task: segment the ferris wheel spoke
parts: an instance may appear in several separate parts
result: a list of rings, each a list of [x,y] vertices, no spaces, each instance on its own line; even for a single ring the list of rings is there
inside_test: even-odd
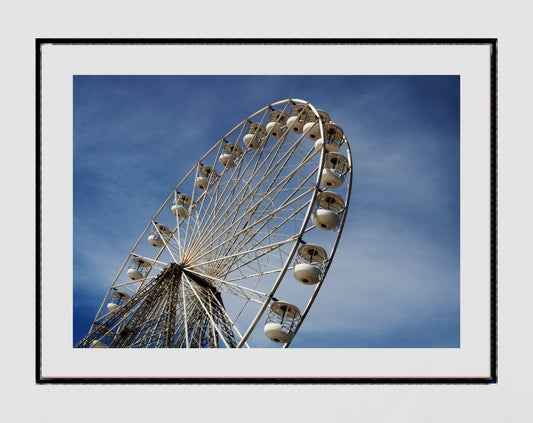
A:
[[[239,201],[239,195],[234,196],[234,202],[238,200],[237,207],[243,205],[251,196],[256,195],[260,187],[266,182],[270,181],[270,185],[266,188],[264,193],[260,194],[263,197],[267,197],[278,188],[281,186],[285,186],[298,171],[303,167],[308,164],[308,162],[317,152],[309,151],[308,156],[299,162],[299,166],[281,180],[276,187],[272,188],[273,184],[277,181],[282,171],[285,167],[287,160],[291,157],[286,153],[284,156],[285,160],[283,161],[283,156],[280,160],[270,171],[265,173],[262,179],[258,181],[254,187],[249,189],[249,193]],[[219,222],[216,218],[219,216],[224,216],[224,213],[220,213],[220,210],[234,207],[236,203],[223,203],[221,207],[217,207],[218,215],[214,215],[210,217],[209,221],[214,222],[216,226]],[[272,177],[270,177],[277,166],[279,171]],[[246,186],[241,189],[240,194]]]
[[[242,282],[251,278],[255,279],[254,291],[260,283],[263,277],[271,274],[278,273],[282,270],[284,259],[290,254],[287,252],[283,252],[283,246],[280,246],[274,250],[270,250],[264,251],[261,255],[257,254],[246,259],[243,257],[236,257],[230,262],[225,262],[224,265],[226,270],[225,273],[226,280],[229,282],[233,282],[237,281]],[[277,251],[281,261],[277,264],[273,264],[270,260],[274,257],[271,253]],[[227,278],[231,275],[238,275],[232,277],[232,280]]]
[[[280,186],[285,186],[293,177],[296,174],[314,158],[318,153],[313,149],[308,150],[305,156],[299,160],[297,165],[290,166],[295,168],[279,182],[277,186],[273,188],[273,184],[280,178],[281,172],[289,167],[287,163],[291,157],[290,153],[292,154],[300,145],[299,143],[295,143],[291,149],[281,158],[277,166],[278,170],[274,177],[270,178],[271,182],[265,191],[270,193]],[[313,175],[315,170],[316,173],[316,168],[311,168],[311,172]],[[273,167],[272,171],[275,169]]]
[[[296,169],[277,185],[265,193],[261,195],[261,199],[259,200],[249,208],[247,215],[249,221],[252,215],[255,219],[262,217],[265,212],[267,212],[269,204],[275,206],[274,201],[282,191],[284,186],[289,182],[293,175],[298,169]],[[228,238],[232,236],[231,231],[232,228],[238,228],[238,226],[246,215],[244,214],[238,219],[233,221],[231,225],[227,225],[228,220],[236,215],[239,209],[235,209],[235,211],[227,216],[225,220],[221,222],[215,222],[206,233],[202,233],[197,237],[203,239],[205,244],[210,238],[220,227],[224,228],[223,234],[227,236]],[[310,174],[305,177],[299,186],[289,191],[292,191],[279,208],[280,211],[285,207],[294,203],[288,203],[296,193],[300,192],[309,181],[314,174]],[[258,210],[261,204],[264,203],[264,199],[268,199],[270,202],[266,202],[262,213],[257,216],[254,215],[254,211]],[[315,186],[311,186],[310,188],[298,197],[298,200],[302,198],[313,190]],[[239,207],[244,201],[248,199],[248,197],[240,201]]]
[[[208,194],[209,189],[204,190],[200,195],[197,201],[193,201],[192,208],[196,209],[196,213],[198,214],[197,209],[198,204],[203,202]],[[185,236],[185,244],[187,244],[190,222],[188,222],[187,226],[187,230]],[[244,121],[240,124],[242,125],[241,132],[239,135],[239,140],[242,135],[246,121]],[[243,162],[240,160],[237,167],[233,173],[234,175],[237,170],[241,168]],[[194,184],[193,191],[193,199],[197,189],[196,184]],[[197,166],[195,179],[198,175],[198,172],[200,164]],[[222,142],[224,139],[220,140],[220,147],[222,146]],[[233,132],[237,128],[234,128]],[[213,164],[213,168],[215,167]],[[198,221],[198,219],[195,220]],[[208,187],[211,188],[213,187]]]
[[[166,248],[170,250],[170,254],[176,263],[179,263],[181,260],[182,249],[181,248],[178,240],[176,235],[173,236],[173,237],[169,239],[168,243],[166,244]],[[175,232],[178,233],[178,231]]]
[[[244,281],[250,279],[254,279],[267,275],[279,273],[282,270],[279,268],[274,268],[273,270],[263,271],[259,271],[256,269],[252,269],[251,271],[256,273],[251,273],[241,274],[238,276],[230,278],[224,280],[224,282],[231,283],[238,281]],[[234,273],[239,270],[240,266],[238,267],[234,267],[230,273]],[[291,266],[288,270],[292,270]],[[245,266],[244,264],[241,266]]]
[[[225,255],[227,255],[238,247],[247,244],[235,244],[239,238],[239,236],[246,235],[242,238],[242,242],[249,243],[253,236],[266,226],[269,220],[283,210],[291,206],[308,195],[308,192],[304,192],[299,196],[285,203],[278,209],[267,215],[263,216],[248,226],[246,226],[235,233],[230,232],[232,228],[238,228],[239,223],[247,216],[245,215],[241,216],[233,225],[227,228],[216,239],[210,239],[204,234],[205,244],[214,245],[216,246],[207,251],[194,257],[193,263],[201,259],[217,250],[221,251],[222,247],[233,244],[234,245],[225,251]],[[307,206],[309,201],[307,201],[287,217],[283,221],[278,227],[282,226],[292,217],[293,217],[299,213]],[[226,236],[227,240],[220,242],[221,236]],[[251,231],[255,228],[255,232]]]
[[[223,279],[210,275],[206,275],[202,273],[192,270],[190,272],[203,277],[207,279],[211,282],[212,286],[219,290],[223,291],[236,296],[262,304],[268,299],[268,295],[264,293]]]
[[[279,173],[283,168],[283,164],[287,161],[290,156],[290,152],[298,146],[296,142],[282,157],[276,160],[279,151],[285,139],[283,136],[281,139],[277,141],[267,156],[263,160],[260,165],[256,165],[251,174],[246,177],[247,181],[242,188],[240,192],[246,189],[250,189],[250,193],[247,197],[252,193],[256,192],[256,191],[264,180],[279,167]],[[265,164],[268,164],[268,171],[263,173],[263,177],[256,186],[255,190],[250,188],[251,181],[259,174]],[[218,212],[225,207],[217,207],[214,211]],[[213,221],[214,216],[209,216],[209,221]],[[206,212],[202,219],[206,219],[207,214]],[[224,202],[221,206],[227,206]],[[239,198],[238,194],[235,198]],[[219,185],[221,180],[219,179]],[[200,221],[204,222],[205,220]]]
[[[281,251],[281,247],[286,244],[295,242],[298,237],[292,236],[267,245],[263,245],[262,241],[271,236],[268,233],[264,238],[258,241],[255,241],[251,248],[244,250],[254,239],[252,236],[247,243],[240,246],[233,246],[232,251],[240,251],[237,253],[225,255],[212,261],[220,261],[219,265],[228,269],[228,270],[233,268],[234,263],[239,262],[247,263],[247,261],[242,261],[248,257],[252,257],[249,261],[257,260],[267,254],[277,249]],[[261,254],[257,253],[262,250],[263,250]]]
[[[170,238],[164,242],[164,248],[170,255],[172,259],[175,263],[179,263],[180,261],[180,255],[179,253],[180,251],[179,246],[177,250],[176,251],[175,245],[173,240],[175,240],[175,238],[172,233]]]
[[[233,213],[219,213],[220,217],[225,217],[224,221],[216,220],[216,215],[208,221],[212,223],[211,228],[216,228],[220,226],[226,226],[227,221],[236,215],[240,209],[240,207],[248,201],[252,196],[257,195],[257,191],[266,180],[265,177],[263,180],[259,181],[253,189],[243,198],[238,195],[234,196],[233,203],[225,204],[224,202],[223,207],[216,207],[220,210],[234,209]],[[268,198],[273,194],[277,192],[274,199],[281,193],[284,188],[297,172],[298,172],[312,159],[316,152],[308,152],[307,156],[300,161],[298,166],[289,174],[284,177],[277,185],[273,186],[276,179],[273,179],[268,187],[263,193],[259,194],[261,198],[255,205],[250,207],[252,210],[259,205],[264,198]],[[316,171],[313,167],[313,171],[306,175],[305,179],[292,189],[293,195],[303,188]],[[239,193],[242,193],[242,188]]]
[[[269,238],[272,238],[272,234],[274,233],[286,223],[291,221],[293,217],[306,207],[305,203],[300,209],[296,210],[275,227],[270,229],[261,239],[255,239],[255,236],[260,233],[263,228],[267,225],[270,220],[265,218],[262,222],[259,221],[255,223],[263,223],[263,224],[256,228],[255,231],[248,235],[241,243],[237,244],[236,239],[238,238],[234,238],[232,247],[227,249],[226,248],[225,257],[228,257],[234,251],[240,251],[252,243],[252,249],[260,248],[263,242]],[[295,241],[298,238],[292,235],[285,239],[278,233],[275,238],[283,238],[279,241],[274,244],[278,247],[287,243]],[[250,230],[254,229],[253,225],[248,229]],[[240,256],[242,257],[246,254],[240,254],[236,257]],[[229,265],[227,259],[225,264]]]
[[[264,250],[267,253],[287,243],[293,242],[298,238],[292,236],[287,239],[284,239],[274,243],[266,245],[262,245],[259,241],[253,248],[246,250],[239,250],[239,248],[233,248],[239,251],[231,254],[225,255],[212,259],[204,261],[197,261],[192,264],[197,263],[203,266],[215,263],[222,261],[226,261],[231,259],[238,258]],[[214,248],[213,252],[217,250]]]
[[[257,223],[264,223],[256,229],[254,234],[246,239],[251,240],[255,235],[260,233],[269,223],[272,219],[276,220],[281,213],[283,211],[299,201],[312,191],[312,187],[310,190],[304,192],[294,199],[292,199],[290,195],[282,205],[275,211],[266,215],[267,209],[266,206],[262,213],[256,216],[256,223],[248,227],[248,229],[252,229]],[[295,218],[297,214],[301,212],[308,204],[308,202],[306,202],[293,212],[290,216],[280,223],[269,229],[267,233],[268,236],[262,239],[261,241],[276,233],[276,237],[280,237],[280,233],[276,232],[286,223],[289,218]]]

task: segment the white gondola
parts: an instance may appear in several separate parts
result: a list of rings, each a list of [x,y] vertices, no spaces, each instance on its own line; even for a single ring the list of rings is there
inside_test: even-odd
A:
[[[267,134],[275,138],[280,138],[285,131],[285,127],[287,123],[287,119],[290,117],[284,112],[279,110],[275,110],[271,112],[269,118],[270,122],[266,126]]]
[[[340,144],[339,142],[326,140],[325,144],[326,148],[326,151],[331,152],[338,152],[340,149]],[[316,151],[320,152],[324,146],[324,139],[322,138],[318,138],[315,143],[314,147]]]
[[[287,122],[287,126],[289,130],[295,133],[299,134],[303,132],[304,122],[300,120],[298,116],[292,116],[288,118]]]
[[[107,308],[109,312],[113,312],[120,306],[117,303],[111,302],[107,304]]]
[[[316,122],[309,122],[304,125],[303,130],[304,135],[308,138],[312,140],[316,140],[320,138],[320,127],[318,123]]]
[[[223,167],[232,168],[236,165],[234,158],[231,154],[225,153],[224,153],[219,156],[219,161]]]
[[[248,133],[253,134],[254,134],[259,137],[264,137],[266,134],[266,130],[264,126],[260,124],[255,122],[251,122],[248,127]]]
[[[270,306],[270,310],[264,329],[265,335],[274,342],[279,343],[286,343],[291,341],[295,334],[295,329],[301,315],[300,310],[295,305],[281,301],[275,301]]]
[[[317,109],[317,112],[319,116],[323,123],[324,124],[329,123],[331,120],[329,114],[323,110]],[[313,122],[318,121],[318,117],[313,113],[311,114],[309,114],[309,121]]]
[[[312,216],[312,221],[315,225],[317,227],[324,230],[331,230],[337,228],[341,217],[341,213],[344,208],[344,200],[339,194],[325,191],[318,194],[316,202],[317,207]]]
[[[138,280],[144,278],[144,270],[148,267],[150,263],[146,260],[141,257],[134,257],[127,271],[127,275],[130,279],[134,280]]]
[[[107,348],[109,347],[102,342],[97,340],[95,340],[91,342],[91,348]]]
[[[290,115],[299,117],[300,120],[305,122],[311,120],[312,116],[314,116],[314,114],[309,106],[305,104],[296,104],[291,108]]]
[[[195,181],[197,187],[201,189],[202,190],[206,190],[209,182],[207,177],[203,176],[198,176]]]
[[[281,137],[284,131],[282,124],[278,122],[269,122],[266,126],[267,134],[275,138],[277,138]]]
[[[180,218],[184,218],[188,215],[188,211],[183,205],[174,203],[171,208],[171,212],[176,216]]]
[[[322,247],[312,244],[305,244],[300,246],[297,252],[297,259],[298,263],[294,266],[293,273],[295,278],[300,282],[307,285],[312,285],[319,282],[323,271],[323,266],[327,259],[327,253]]]
[[[200,173],[208,178],[216,178],[218,175],[216,171],[213,167],[206,165],[201,165],[200,169]]]
[[[235,157],[241,156],[242,152],[242,148],[237,144],[230,142],[226,142],[224,146],[224,151],[229,154],[230,154]]]
[[[315,143],[315,150],[321,151],[324,146],[326,147],[326,151],[331,152],[337,152],[340,150],[340,146],[343,140],[344,136],[343,130],[337,125],[332,122],[324,124],[324,134],[325,140],[321,138],[318,138]]]
[[[246,146],[250,148],[255,149],[259,148],[261,144],[261,140],[266,134],[266,128],[258,123],[254,122],[250,122],[248,129],[248,133],[243,137],[243,141]]]
[[[287,126],[289,130],[293,132],[298,134],[303,133],[305,123],[309,117],[312,113],[311,109],[306,105],[302,104],[298,104],[293,106],[290,113],[291,115],[287,120]]]
[[[324,166],[321,177],[321,184],[329,188],[335,188],[339,187],[343,184],[345,177],[349,170],[348,161],[346,157],[339,153],[334,152],[326,153],[325,159]]]
[[[275,110],[273,111],[272,111],[269,117],[270,122],[278,122],[283,126],[285,126],[287,122],[289,115],[283,111],[279,110]]]
[[[319,283],[321,272],[319,266],[314,265],[307,263],[299,263],[295,265],[293,273],[295,278],[300,282],[307,285],[311,285]]]
[[[163,247],[166,236],[171,233],[170,229],[164,225],[155,223],[151,233],[148,237],[148,242],[154,247],[158,248]]]
[[[337,193],[328,191],[324,191],[319,193],[316,198],[316,204],[321,208],[338,211],[342,211],[345,205],[343,197]]]
[[[122,291],[117,290],[113,290],[113,295],[115,298],[110,301],[107,305],[107,307],[108,311],[113,312],[123,303],[129,300],[130,296],[126,293]]]
[[[183,219],[188,215],[188,210],[186,206],[190,205],[192,200],[190,196],[177,192],[174,202],[171,208],[172,213],[176,216]]]
[[[340,221],[340,217],[334,211],[323,209],[317,209],[312,217],[312,221],[315,225],[317,227],[324,230],[330,230],[335,229]]]
[[[247,134],[243,137],[243,141],[246,146],[253,149],[257,149],[261,145],[261,141],[257,138],[255,134]]]
[[[190,206],[192,201],[191,197],[190,196],[186,194],[178,193],[177,197],[176,198],[177,203],[187,206]]]
[[[211,182],[216,178],[218,174],[215,169],[210,166],[206,165],[202,165],[200,168],[200,174],[196,178],[196,186],[202,190],[206,190]]]
[[[114,289],[113,294],[119,301],[126,301],[130,299],[130,295],[125,292],[119,290],[115,290]]]
[[[230,142],[227,142],[224,146],[224,151],[219,157],[219,162],[225,167],[229,168],[233,168],[236,164],[236,160],[242,153],[242,149],[240,146]]]
[[[331,122],[324,125],[324,134],[327,140],[339,142],[343,139],[344,134],[342,128],[332,122]]]

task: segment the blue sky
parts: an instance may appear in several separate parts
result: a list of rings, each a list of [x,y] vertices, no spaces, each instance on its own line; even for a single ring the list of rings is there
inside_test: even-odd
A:
[[[74,76],[74,311],[74,343],[85,335],[110,284],[133,245],[159,207],[182,178],[211,146],[242,120],[266,105],[287,98],[303,99],[324,110],[342,127],[349,141],[354,161],[354,184],[346,224],[335,258],[319,296],[291,347],[404,348],[455,348],[460,346],[459,264],[459,76]]]

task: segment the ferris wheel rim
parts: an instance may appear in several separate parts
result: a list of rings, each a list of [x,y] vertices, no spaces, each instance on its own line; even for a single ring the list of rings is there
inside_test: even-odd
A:
[[[222,138],[213,145],[191,169],[163,203],[152,218],[127,257],[112,284],[111,289],[131,258],[135,256],[136,248],[145,237],[149,230],[160,227],[156,220],[161,213],[176,195],[180,193],[179,188],[190,179],[194,172],[207,165],[202,164],[216,149],[220,149],[231,135],[240,128],[239,140],[249,121],[264,113],[261,123],[265,119],[267,111],[272,110],[274,106],[285,105],[285,110],[291,104],[299,104],[310,109],[314,114],[319,125],[321,138],[324,139],[324,124],[318,109],[308,102],[300,99],[286,99],[269,104],[248,117],[236,126]],[[286,255],[284,265],[279,269],[277,278],[269,293],[264,293],[265,299],[260,309],[239,342],[237,348],[241,347],[245,344],[272,300],[278,288],[284,279],[306,232],[317,196],[320,191],[320,180],[323,167],[324,168],[327,151],[324,147],[319,154],[320,158],[318,168],[315,172],[315,186],[306,205],[306,210],[299,231],[286,243],[293,243],[290,253]],[[351,155],[347,140],[343,135],[343,141],[346,145],[350,169],[348,183],[348,193],[345,200],[344,208],[333,248],[329,255],[325,271],[327,273],[339,241],[349,204],[352,178]],[[315,289],[310,301],[301,314],[300,322],[296,329],[297,332],[324,280],[323,278]],[[195,199],[194,190],[190,202],[193,206],[199,202],[203,203],[207,197],[206,190]],[[166,241],[164,246],[159,249],[153,260],[157,261],[161,255],[167,248],[168,243]],[[171,232],[169,239],[173,239],[175,233],[179,228],[179,222]],[[173,260],[177,263],[182,261],[172,255]],[[299,137],[300,142],[305,137],[303,133]],[[290,341],[283,346],[286,347],[290,346]],[[280,112],[278,119],[282,116]],[[152,269],[153,263],[149,267]]]

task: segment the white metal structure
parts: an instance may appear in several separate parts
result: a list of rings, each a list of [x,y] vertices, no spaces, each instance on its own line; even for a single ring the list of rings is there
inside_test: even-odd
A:
[[[287,99],[266,106],[242,121],[217,142],[191,169],[163,203],[131,250],[105,296],[88,334],[76,347],[170,347],[174,348],[215,347],[253,347],[269,337],[281,346],[288,347],[307,315],[324,281],[339,241],[349,203],[353,168],[348,142],[342,130],[330,121],[329,115],[303,100]],[[274,322],[265,322],[267,308],[278,316],[282,310],[295,310],[289,333],[271,337]],[[317,227],[323,222],[317,216],[323,209],[330,214],[326,229]],[[110,300],[117,289],[129,297],[120,303]],[[335,149],[316,148],[316,139],[335,144]],[[309,264],[302,277],[302,266],[295,268],[303,260]],[[136,272],[126,270],[133,262]]]

